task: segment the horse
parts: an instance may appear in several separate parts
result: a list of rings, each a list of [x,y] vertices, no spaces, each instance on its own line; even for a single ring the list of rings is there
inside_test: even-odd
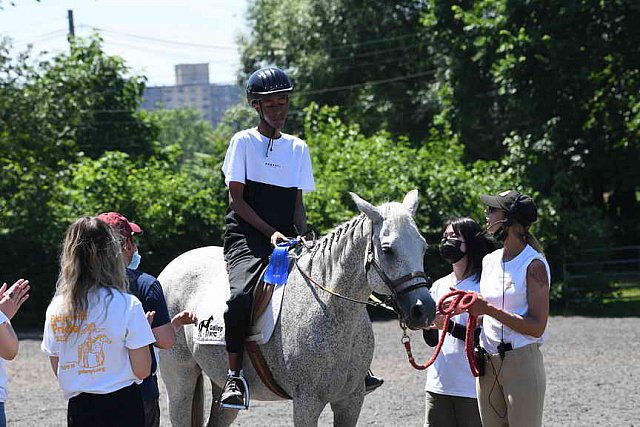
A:
[[[327,404],[332,407],[335,426],[355,426],[365,397],[364,380],[373,357],[374,334],[365,303],[372,292],[391,297],[402,322],[414,330],[429,325],[435,316],[435,304],[428,290],[428,279],[423,271],[423,257],[427,246],[414,221],[418,203],[418,191],[413,189],[404,198],[403,203],[389,202],[377,207],[350,192],[360,214],[317,240],[298,257],[291,269],[285,289],[279,318],[270,340],[259,347],[274,379],[293,401],[293,422],[295,426],[317,426],[318,418]],[[221,409],[217,401],[227,376],[227,355],[224,346],[203,345],[193,342],[196,325],[188,325],[178,331],[174,348],[160,351],[159,368],[168,393],[170,419],[173,426],[203,426],[203,371],[210,379],[213,397],[207,426],[229,426],[236,417],[238,409]],[[228,286],[226,267],[221,248],[210,246],[188,251],[170,262],[159,276],[171,317],[184,309],[198,311],[199,305],[211,303],[211,290],[217,286]],[[282,401],[262,383],[246,356],[244,369],[252,400]]]

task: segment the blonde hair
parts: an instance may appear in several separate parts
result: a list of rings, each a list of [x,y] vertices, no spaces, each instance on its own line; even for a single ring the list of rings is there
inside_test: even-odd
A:
[[[536,237],[526,229],[524,233],[525,238],[525,242],[544,257],[544,253],[542,245]]]
[[[64,239],[60,260],[60,272],[56,287],[56,294],[62,296],[64,311],[68,314],[71,324],[76,319],[82,319],[88,308],[88,297],[90,292],[101,288],[114,289],[127,293],[127,282],[124,262],[120,242],[110,226],[95,217],[81,217],[68,227]]]

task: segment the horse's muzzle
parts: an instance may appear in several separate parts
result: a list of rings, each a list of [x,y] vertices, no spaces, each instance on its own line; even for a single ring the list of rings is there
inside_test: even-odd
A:
[[[429,325],[434,320],[436,311],[436,305],[429,292],[425,286],[414,290],[398,297],[397,305],[400,310],[403,322],[411,329],[421,329]]]

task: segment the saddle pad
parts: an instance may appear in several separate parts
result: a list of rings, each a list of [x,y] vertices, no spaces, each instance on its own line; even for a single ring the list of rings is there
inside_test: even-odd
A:
[[[194,332],[193,339],[195,343],[203,345],[225,345],[225,330],[223,313],[226,309],[226,302],[229,297],[229,292],[228,285],[216,287],[207,297],[206,300],[201,303],[196,310],[196,315],[199,320]],[[258,344],[264,344],[268,342],[272,335],[279,316],[285,285],[283,284],[274,286],[272,297],[264,312],[252,326],[250,333],[247,337],[247,341],[254,341]]]

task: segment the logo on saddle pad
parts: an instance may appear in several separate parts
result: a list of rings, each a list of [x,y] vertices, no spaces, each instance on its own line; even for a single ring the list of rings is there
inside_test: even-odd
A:
[[[216,289],[211,289],[212,293],[202,300],[195,309],[197,318],[206,320],[199,321],[197,325],[192,326],[193,340],[196,344],[207,345],[225,345],[224,312],[226,308],[226,301],[228,298],[228,290],[217,289],[221,292],[215,294]],[[273,287],[273,293],[271,298],[266,304],[264,311],[250,327],[247,340],[254,341],[258,344],[265,344],[270,338],[277,322],[284,293],[285,286],[281,285]]]
[[[221,340],[224,336],[224,328],[216,323],[213,316],[210,316],[208,319],[200,321],[198,324],[195,339],[202,343],[216,343]]]

